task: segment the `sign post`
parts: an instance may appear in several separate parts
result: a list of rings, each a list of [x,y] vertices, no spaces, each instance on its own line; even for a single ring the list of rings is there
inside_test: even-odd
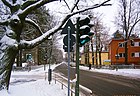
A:
[[[70,96],[70,30],[71,30],[69,26],[68,28],[68,96]]]
[[[61,34],[68,34],[64,37],[63,41],[64,45],[63,46],[63,50],[64,48],[65,52],[68,52],[68,96],[70,96],[70,52],[74,51],[73,50],[73,46],[75,43],[75,37],[71,34],[75,34],[74,31],[75,33],[75,28],[71,20],[69,19],[62,31]]]

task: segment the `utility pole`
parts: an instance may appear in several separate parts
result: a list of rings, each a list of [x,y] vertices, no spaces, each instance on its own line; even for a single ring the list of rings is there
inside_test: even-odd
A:
[[[89,25],[90,21],[90,18],[86,16],[87,17],[80,19],[82,18],[78,17],[77,20],[76,28],[77,26],[76,31],[76,81],[75,92],[75,96],[79,96],[79,47],[82,47],[83,46],[90,41],[90,36],[94,35],[94,33],[92,32],[90,32],[90,25],[89,27],[90,23]]]
[[[77,78],[76,82],[75,91],[75,96],[79,96],[79,37],[80,39],[79,34],[79,27],[80,29],[79,25],[79,21],[80,17],[79,18],[78,16],[77,21],[76,28],[77,26],[76,31],[76,80]]]

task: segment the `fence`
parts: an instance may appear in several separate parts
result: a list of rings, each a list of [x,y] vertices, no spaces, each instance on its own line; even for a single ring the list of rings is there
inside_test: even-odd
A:
[[[54,79],[55,83],[55,85],[58,81],[61,85],[61,89],[65,88],[64,87],[68,88],[67,82],[67,78],[64,77],[56,73],[53,73],[52,75],[52,79]],[[80,89],[79,87],[80,92],[80,96],[88,96],[92,96],[92,91],[89,89],[81,85],[79,85]],[[75,82],[72,82],[71,80],[70,85],[70,92],[71,96],[75,96]],[[47,78],[47,74],[48,74],[46,71],[45,76],[45,81]],[[81,91],[82,91],[82,92],[81,93]],[[85,94],[86,94],[87,95],[85,95]]]
[[[67,78],[64,77],[56,73],[52,73],[52,79],[54,79],[55,83],[55,85],[58,81],[61,85],[61,89],[64,89],[64,87],[68,88],[67,83]],[[72,82],[70,82],[70,88],[71,86],[70,90],[71,96],[74,96],[75,93],[74,88],[74,83]],[[47,77],[48,72],[45,72],[45,79],[46,81]]]

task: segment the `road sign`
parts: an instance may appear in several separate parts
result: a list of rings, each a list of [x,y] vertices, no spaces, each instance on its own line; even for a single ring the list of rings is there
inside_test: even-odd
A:
[[[75,34],[75,29],[74,25],[70,19],[69,19],[65,26],[64,27],[61,33],[62,34],[68,34],[68,27],[70,27],[71,31],[70,29],[70,34]]]
[[[70,35],[70,47],[74,45],[75,43],[75,37],[72,35]],[[66,35],[63,40],[64,45],[68,46],[68,35]]]
[[[72,22],[69,18],[68,22],[65,25],[62,31],[61,34],[68,34],[64,37],[63,42],[64,43],[63,48],[65,52],[68,52],[68,40],[70,44],[69,46],[70,47],[70,52],[72,52],[73,51],[73,46],[75,44],[75,37],[72,34],[75,34],[75,28]],[[68,38],[68,37],[70,37]],[[69,35],[68,35],[69,34]]]

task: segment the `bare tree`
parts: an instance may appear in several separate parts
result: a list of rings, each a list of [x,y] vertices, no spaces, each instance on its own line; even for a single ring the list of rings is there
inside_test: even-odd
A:
[[[96,45],[96,50],[95,54],[94,58],[95,56],[96,66],[98,66],[98,61],[99,59],[99,64],[101,67],[101,60],[102,62],[101,53],[103,51],[107,51],[109,37],[108,30],[108,28],[104,26],[105,25],[101,22],[102,20],[102,14],[98,15],[100,14],[97,15],[97,14],[98,13],[94,14],[98,16],[95,16],[92,18],[94,22],[93,21],[94,25],[92,28],[92,29],[95,33],[95,38],[93,38],[94,42],[94,45]],[[99,53],[99,57],[98,54],[97,53]],[[93,44],[92,45],[93,47]]]
[[[119,7],[118,14],[116,18],[116,23],[117,21],[116,25],[118,25],[118,29],[119,28],[123,31],[125,36],[124,37],[125,42],[126,40],[125,47],[125,64],[129,63],[128,62],[128,58],[127,54],[128,54],[127,44],[127,40],[129,40],[130,35],[135,32],[136,27],[138,27],[137,25],[140,21],[140,9],[139,4],[140,4],[139,0],[119,0]]]
[[[9,8],[10,12],[9,16],[5,19],[0,20],[0,25],[2,25],[4,26],[5,34],[1,40],[0,43],[0,89],[6,88],[8,91],[9,86],[9,82],[11,74],[12,67],[15,60],[15,58],[19,50],[22,49],[33,48],[43,42],[50,36],[62,29],[62,27],[68,19],[72,16],[85,11],[97,8],[102,6],[106,6],[111,5],[107,3],[111,0],[107,0],[103,2],[100,4],[96,4],[92,6],[88,7],[84,9],[80,9],[77,11],[73,11],[77,5],[79,1],[80,0],[77,0],[77,1],[71,9],[70,13],[68,13],[60,23],[55,27],[45,32],[42,32],[42,31],[39,25],[38,25],[32,20],[26,17],[32,11],[44,5],[44,4],[48,4],[51,2],[58,1],[60,0],[8,0],[1,0],[5,6],[6,6]],[[23,29],[26,22],[31,24],[41,33],[43,33],[44,34],[32,40],[28,41],[24,40],[21,40],[20,35],[21,37],[22,29]]]

